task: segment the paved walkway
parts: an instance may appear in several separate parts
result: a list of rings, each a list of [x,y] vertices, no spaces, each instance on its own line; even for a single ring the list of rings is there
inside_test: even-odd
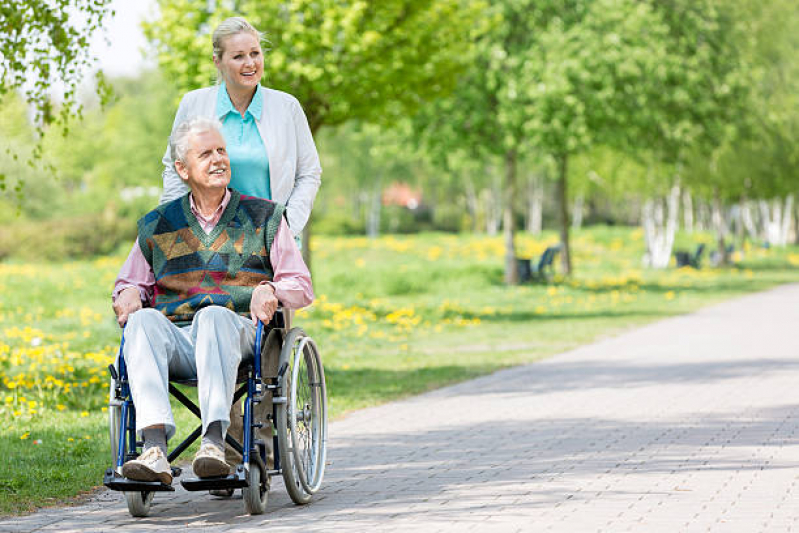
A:
[[[179,492],[168,496],[157,495],[150,518],[131,519],[119,494],[104,492],[86,506],[48,510],[20,519],[0,521],[0,531],[105,531],[128,530],[179,531],[332,531],[336,532],[435,531],[679,532],[686,531],[778,532],[799,530],[799,285],[791,285],[710,307],[694,314],[664,321],[524,367],[516,368],[404,401],[358,412],[330,426],[330,465],[323,490],[310,506],[292,506],[280,482],[273,487],[267,513],[258,517],[244,516],[242,499],[216,500],[205,494]]]

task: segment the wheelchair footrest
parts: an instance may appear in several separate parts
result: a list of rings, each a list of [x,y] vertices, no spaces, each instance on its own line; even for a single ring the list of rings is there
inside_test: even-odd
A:
[[[113,469],[109,467],[104,475],[103,484],[112,490],[127,492],[152,492],[175,491],[174,487],[158,481],[153,482],[139,481],[129,479],[122,476]]]
[[[186,478],[181,480],[181,484],[186,490],[191,491],[217,490],[228,489],[234,489],[248,487],[249,485],[243,465],[239,465],[233,473],[227,476],[221,477],[199,478]]]

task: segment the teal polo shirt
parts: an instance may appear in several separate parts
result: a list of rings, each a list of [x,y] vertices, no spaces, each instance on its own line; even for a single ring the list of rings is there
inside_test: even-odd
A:
[[[263,106],[263,92],[259,84],[251,102],[243,116],[234,108],[223,81],[219,87],[216,107],[217,115],[223,125],[223,135],[226,141],[231,167],[231,179],[230,186],[243,194],[271,200],[269,164],[266,147],[258,129],[256,119],[261,117]]]

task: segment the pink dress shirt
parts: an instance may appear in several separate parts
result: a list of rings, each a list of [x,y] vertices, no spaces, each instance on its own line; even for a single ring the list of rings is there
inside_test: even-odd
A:
[[[276,297],[284,307],[294,309],[304,307],[311,304],[314,298],[310,274],[284,217],[281,221],[270,251],[270,260],[274,274],[272,282],[266,282],[274,288]],[[135,287],[139,290],[141,299],[145,307],[152,304],[155,282],[155,278],[152,269],[144,257],[138,244],[135,243],[116,280],[112,297],[113,301],[123,289]],[[210,217],[204,217],[196,207],[192,195],[189,196],[191,210],[206,233],[210,233],[219,221],[231,198],[230,190],[228,189],[219,207]]]

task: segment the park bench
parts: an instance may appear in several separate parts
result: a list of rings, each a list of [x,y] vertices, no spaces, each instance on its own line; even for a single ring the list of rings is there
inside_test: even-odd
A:
[[[534,282],[549,282],[554,272],[554,260],[561,248],[560,245],[553,245],[546,248],[539,259],[537,263],[533,264],[531,258],[517,258],[517,262],[519,275],[519,280],[521,283]]]
[[[701,258],[705,248],[705,243],[700,243],[693,254],[687,251],[681,250],[675,252],[676,263],[678,268],[688,266],[696,269],[700,269]]]

